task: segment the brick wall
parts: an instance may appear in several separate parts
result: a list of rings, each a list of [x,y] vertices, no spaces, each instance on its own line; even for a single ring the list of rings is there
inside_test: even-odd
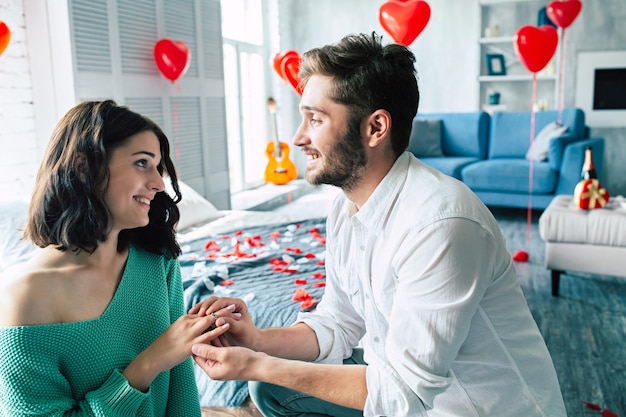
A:
[[[27,44],[24,13],[23,0],[0,0],[0,18],[9,28],[11,32],[11,39],[8,46],[0,57],[0,199],[21,198],[29,197],[40,160],[41,150],[37,149],[35,118],[33,104],[32,83],[30,73],[30,63],[27,51]]]

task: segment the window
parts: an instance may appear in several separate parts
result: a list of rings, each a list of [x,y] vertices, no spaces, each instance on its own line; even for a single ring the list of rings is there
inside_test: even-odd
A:
[[[228,142],[230,187],[232,193],[256,187],[264,183],[264,172],[267,161],[265,150],[268,140],[268,112],[267,108],[268,88],[270,78],[268,60],[270,45],[269,27],[270,9],[275,7],[275,0],[221,0],[225,95]]]

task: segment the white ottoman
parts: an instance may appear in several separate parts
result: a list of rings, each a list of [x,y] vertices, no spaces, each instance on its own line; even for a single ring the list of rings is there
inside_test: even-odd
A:
[[[545,242],[545,264],[547,268],[552,270],[552,296],[559,296],[559,284],[561,273],[567,271],[626,277],[626,208],[617,201],[613,200],[603,208],[588,210],[579,209],[574,203],[572,195],[557,195],[539,218],[539,234]]]

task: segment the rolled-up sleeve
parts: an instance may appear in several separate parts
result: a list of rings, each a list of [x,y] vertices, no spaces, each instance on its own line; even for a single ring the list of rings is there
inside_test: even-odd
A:
[[[363,318],[355,309],[348,294],[340,286],[333,260],[333,249],[329,246],[326,257],[326,272],[327,276],[325,292],[322,300],[318,305],[316,311],[312,313],[299,313],[297,321],[305,323],[315,331],[318,341],[320,354],[316,361],[320,363],[340,363],[352,354],[352,350],[359,342],[365,332],[365,326]]]

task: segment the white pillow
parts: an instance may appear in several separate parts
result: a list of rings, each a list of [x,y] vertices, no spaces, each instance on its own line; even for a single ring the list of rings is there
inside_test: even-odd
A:
[[[211,221],[223,216],[223,215],[215,206],[186,184],[179,180],[178,183],[182,195],[182,199],[177,205],[180,212],[180,219],[176,229],[181,231],[193,226],[200,226]],[[164,178],[167,193],[171,196],[175,196],[171,183],[169,178]]]
[[[0,201],[0,232],[0,272],[15,264],[29,260],[39,248],[29,241],[21,240],[22,233],[27,219],[28,205],[25,201],[19,200],[11,201]]]
[[[558,137],[567,132],[568,126],[561,126],[555,122],[551,122],[544,127],[536,136],[533,141],[526,154],[526,159],[531,160],[542,161],[547,160],[550,143],[553,139]]]

